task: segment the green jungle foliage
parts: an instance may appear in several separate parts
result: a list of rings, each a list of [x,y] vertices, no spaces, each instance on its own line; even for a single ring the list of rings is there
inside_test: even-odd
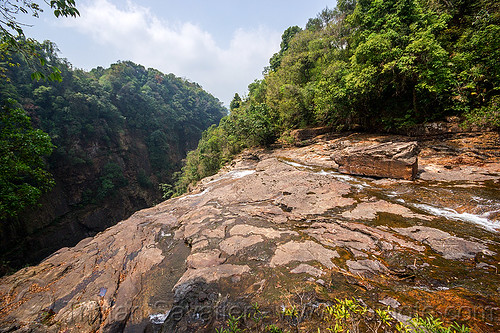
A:
[[[14,53],[21,56],[26,63],[32,68],[31,78],[35,80],[41,80],[62,81],[60,69],[56,66],[47,64],[46,60],[42,54],[38,52],[38,44],[33,38],[27,38],[23,30],[27,25],[22,23],[17,16],[29,15],[38,18],[43,9],[39,3],[31,0],[16,0],[14,1],[0,1],[0,78],[6,79],[5,74],[9,67],[16,66],[20,64],[12,61],[11,54]],[[55,17],[76,17],[80,15],[74,0],[44,0],[45,4],[49,6]]]
[[[52,177],[45,169],[44,156],[48,156],[52,152],[53,146],[48,135],[41,130],[33,128],[29,118],[24,111],[16,107],[12,100],[7,100],[0,112],[0,219],[8,218],[16,215],[23,207],[35,204],[42,193],[52,187],[54,183]]]
[[[298,27],[287,28],[282,37],[281,50],[270,59],[270,66],[264,70],[264,79],[250,83],[248,95],[244,100],[236,94],[231,105],[231,114],[206,131],[196,150],[190,153],[176,187],[177,194],[182,193],[191,184],[202,178],[215,173],[234,155],[246,147],[269,144],[292,129],[310,126],[328,125],[340,131],[358,128],[390,131],[429,121],[439,120],[451,115],[461,116],[470,124],[500,127],[500,2],[491,0],[340,0],[334,10],[326,8],[315,18],[310,19],[304,31]]]
[[[403,333],[470,333],[471,329],[465,325],[454,322],[447,325],[438,317],[427,314],[423,316],[416,315],[403,322],[393,318],[391,307],[384,308],[370,308],[354,298],[336,299],[331,305],[321,304],[312,311],[307,311],[303,304],[291,304],[283,307],[277,316],[268,310],[260,307],[258,303],[253,304],[251,310],[237,317],[229,314],[227,319],[220,328],[215,328],[216,333],[258,332],[279,333],[299,332],[299,328],[312,326],[312,332],[320,332],[340,333],[344,332]]]
[[[4,72],[5,78],[0,81],[0,101],[13,100],[19,102],[15,108],[9,107],[2,109],[1,139],[2,158],[0,167],[3,177],[0,182],[2,213],[13,217],[26,206],[33,204],[40,195],[49,188],[51,178],[43,171],[41,157],[50,154],[51,148],[50,140],[55,147],[53,153],[47,160],[50,169],[80,170],[84,167],[90,167],[100,160],[95,182],[84,194],[84,200],[97,202],[112,194],[116,190],[127,185],[122,168],[111,155],[118,153],[125,163],[128,157],[119,153],[131,148],[130,139],[146,143],[149,162],[152,170],[136,170],[136,180],[142,188],[158,187],[158,183],[173,183],[172,174],[180,168],[180,161],[201,136],[202,131],[220,120],[227,112],[218,100],[203,90],[198,84],[129,62],[119,62],[106,69],[100,67],[88,72],[73,68],[65,59],[57,58],[55,45],[47,41],[37,45],[37,53],[42,56],[47,64],[60,70],[63,81],[31,81],[31,74],[33,70],[25,61],[23,56],[15,53],[10,54],[10,61],[20,65],[11,67]],[[23,173],[14,177],[9,184],[5,179],[11,174],[4,171]],[[29,145],[15,146],[15,140],[28,140]],[[13,125],[12,118],[23,126]],[[5,200],[4,193],[8,193],[10,202]],[[36,134],[38,142],[30,138]],[[31,123],[38,130],[33,130]],[[6,139],[10,144],[3,144]],[[18,186],[14,191],[11,186]],[[94,156],[97,150],[101,153]],[[33,160],[22,160],[26,157]],[[9,205],[8,209],[2,206]]]

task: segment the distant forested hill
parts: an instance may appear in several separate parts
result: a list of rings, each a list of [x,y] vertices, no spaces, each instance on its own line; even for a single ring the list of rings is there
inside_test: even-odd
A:
[[[17,265],[37,260],[63,246],[72,245],[82,238],[93,235],[138,210],[161,200],[163,194],[158,185],[163,183],[167,194],[175,172],[180,170],[181,161],[189,150],[195,148],[203,130],[220,120],[227,112],[220,101],[202,89],[198,84],[129,62],[119,62],[106,69],[100,67],[88,72],[74,68],[66,61],[57,57],[53,43],[46,42],[38,46],[48,64],[57,66],[61,71],[63,82],[31,81],[32,68],[14,55],[12,62],[21,64],[8,70],[0,82],[0,91],[2,103],[10,99],[30,116],[33,126],[49,134],[54,147],[53,152],[46,160],[47,166],[55,181],[55,187],[40,199],[41,206],[32,205],[18,213],[14,212],[0,223],[0,245],[3,259]],[[20,203],[3,192],[4,202],[12,199],[12,203],[2,202],[4,212]]]

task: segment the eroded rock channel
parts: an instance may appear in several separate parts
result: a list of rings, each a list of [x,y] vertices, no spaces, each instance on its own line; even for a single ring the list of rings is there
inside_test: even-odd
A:
[[[500,161],[498,150],[484,148],[482,157],[469,154],[469,145],[486,141],[464,136],[437,143],[431,141],[420,143],[419,173],[415,181],[369,178],[338,173],[332,156],[340,141],[359,142],[385,142],[394,138],[358,135],[331,140],[325,139],[301,148],[286,148],[244,154],[219,174],[201,181],[194,191],[139,212],[92,238],[86,239],[73,248],[63,248],[37,266],[25,268],[0,280],[0,332],[174,332],[213,331],[225,321],[230,311],[242,311],[257,302],[271,314],[284,305],[326,304],[337,298],[357,298],[372,308],[389,305],[393,314],[401,318],[429,312],[446,320],[465,323],[478,332],[498,332],[500,328],[500,217]],[[306,318],[296,326],[301,332],[316,331],[317,324]]]

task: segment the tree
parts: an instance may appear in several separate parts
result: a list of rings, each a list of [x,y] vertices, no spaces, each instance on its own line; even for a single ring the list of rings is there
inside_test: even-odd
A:
[[[283,33],[279,51],[270,58],[270,67],[265,67],[263,79],[255,81],[248,86],[248,97],[238,102],[238,106],[200,141],[199,147],[210,145],[211,158],[221,162],[213,165],[223,165],[229,156],[233,156],[244,148],[272,143],[274,139],[294,129],[308,126],[329,125],[339,131],[360,127],[372,130],[398,130],[429,121],[439,120],[450,115],[465,116],[471,124],[500,127],[500,38],[500,3],[494,0],[338,0],[334,11],[326,8],[307,23],[305,30],[292,26]],[[189,168],[183,169],[184,185],[208,176],[195,167],[202,160],[199,149],[187,157]],[[216,173],[215,167],[209,170]]]
[[[0,219],[10,218],[15,216],[26,207],[35,205],[40,196],[54,185],[52,177],[45,169],[43,156],[48,156],[52,152],[53,146],[48,135],[42,131],[32,127],[30,119],[23,110],[14,106],[14,102],[10,100],[2,107],[0,115]]]
[[[314,31],[318,31],[325,28],[329,23],[333,21],[337,13],[333,10],[331,10],[327,7],[321,11],[317,16],[316,18],[310,18],[306,25],[306,30]]]
[[[264,104],[254,105],[252,104],[235,117],[236,126],[241,141],[243,141],[247,146],[270,145],[275,139],[275,128],[268,106]]]
[[[2,105],[0,119],[0,220],[17,216],[26,207],[36,204],[41,195],[49,190],[54,184],[51,174],[45,170],[45,165],[43,157],[51,154],[53,147],[49,135],[38,129],[33,128],[29,117],[23,110],[16,106],[16,102],[11,99],[1,101]],[[37,18],[42,10],[39,4],[30,0],[10,0],[0,2],[0,77],[7,80],[6,72],[11,67],[17,67],[21,65],[12,58],[21,56],[23,62],[27,63],[33,71],[31,76],[33,80],[47,79],[53,81],[61,81],[61,71],[54,65],[47,65],[43,50],[38,42],[25,36],[23,29],[26,25],[18,19],[18,15],[29,14]],[[79,13],[75,6],[75,0],[51,0],[46,2],[54,11],[55,17],[64,16],[77,17]]]
[[[32,79],[38,80],[42,79],[46,79],[54,81],[61,81],[60,70],[54,66],[49,66],[47,71],[45,59],[38,52],[36,48],[37,42],[30,38],[26,38],[23,28],[27,24],[23,24],[18,18],[18,14],[28,14],[35,17],[39,17],[39,13],[44,11],[39,4],[31,0],[10,0],[0,2],[0,75],[4,74],[7,67],[20,65],[12,62],[11,54],[16,53],[21,54],[33,70]],[[76,17],[79,13],[75,6],[75,0],[45,0],[45,2],[52,9],[55,16]]]
[[[290,42],[294,36],[302,30],[300,27],[296,26],[292,26],[292,27],[287,28],[282,35],[282,40],[280,44],[280,50],[279,52],[274,54],[270,60],[270,69],[274,71],[276,71],[279,66],[280,66],[282,57],[283,57],[284,53],[288,50]]]
[[[238,93],[235,93],[235,97],[234,95],[233,99],[230,104],[230,111],[233,111],[239,108],[241,104],[242,101]]]
[[[337,8],[340,12],[349,14],[353,12],[356,6],[357,1],[355,0],[338,0],[337,4]]]

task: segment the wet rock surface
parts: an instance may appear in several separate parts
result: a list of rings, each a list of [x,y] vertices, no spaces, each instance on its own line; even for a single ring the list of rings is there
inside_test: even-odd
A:
[[[73,248],[62,248],[37,266],[25,268],[0,280],[0,331],[17,332],[212,332],[224,323],[232,309],[244,310],[257,303],[268,308],[270,315],[291,304],[328,304],[338,298],[358,298],[371,307],[390,306],[397,318],[407,318],[428,311],[446,321],[460,321],[481,332],[498,332],[500,328],[500,235],[500,189],[500,160],[491,142],[497,142],[499,135],[488,133],[482,137],[465,135],[444,140],[419,142],[419,178],[414,181],[357,177],[338,173],[330,155],[346,141],[362,145],[390,142],[409,142],[409,138],[360,135],[316,141],[308,146],[246,152],[218,174],[201,181],[194,191],[139,212],[92,238],[85,239]],[[317,332],[317,323],[306,318],[295,326],[301,331]],[[482,154],[469,155],[471,145]],[[442,145],[454,148],[437,150]]]
[[[446,259],[461,259],[474,258],[479,253],[488,253],[489,251],[487,246],[478,242],[466,240],[462,238],[453,236],[446,232],[434,228],[418,226],[407,228],[395,228],[395,230],[401,234],[430,246],[435,251],[442,255]]]

